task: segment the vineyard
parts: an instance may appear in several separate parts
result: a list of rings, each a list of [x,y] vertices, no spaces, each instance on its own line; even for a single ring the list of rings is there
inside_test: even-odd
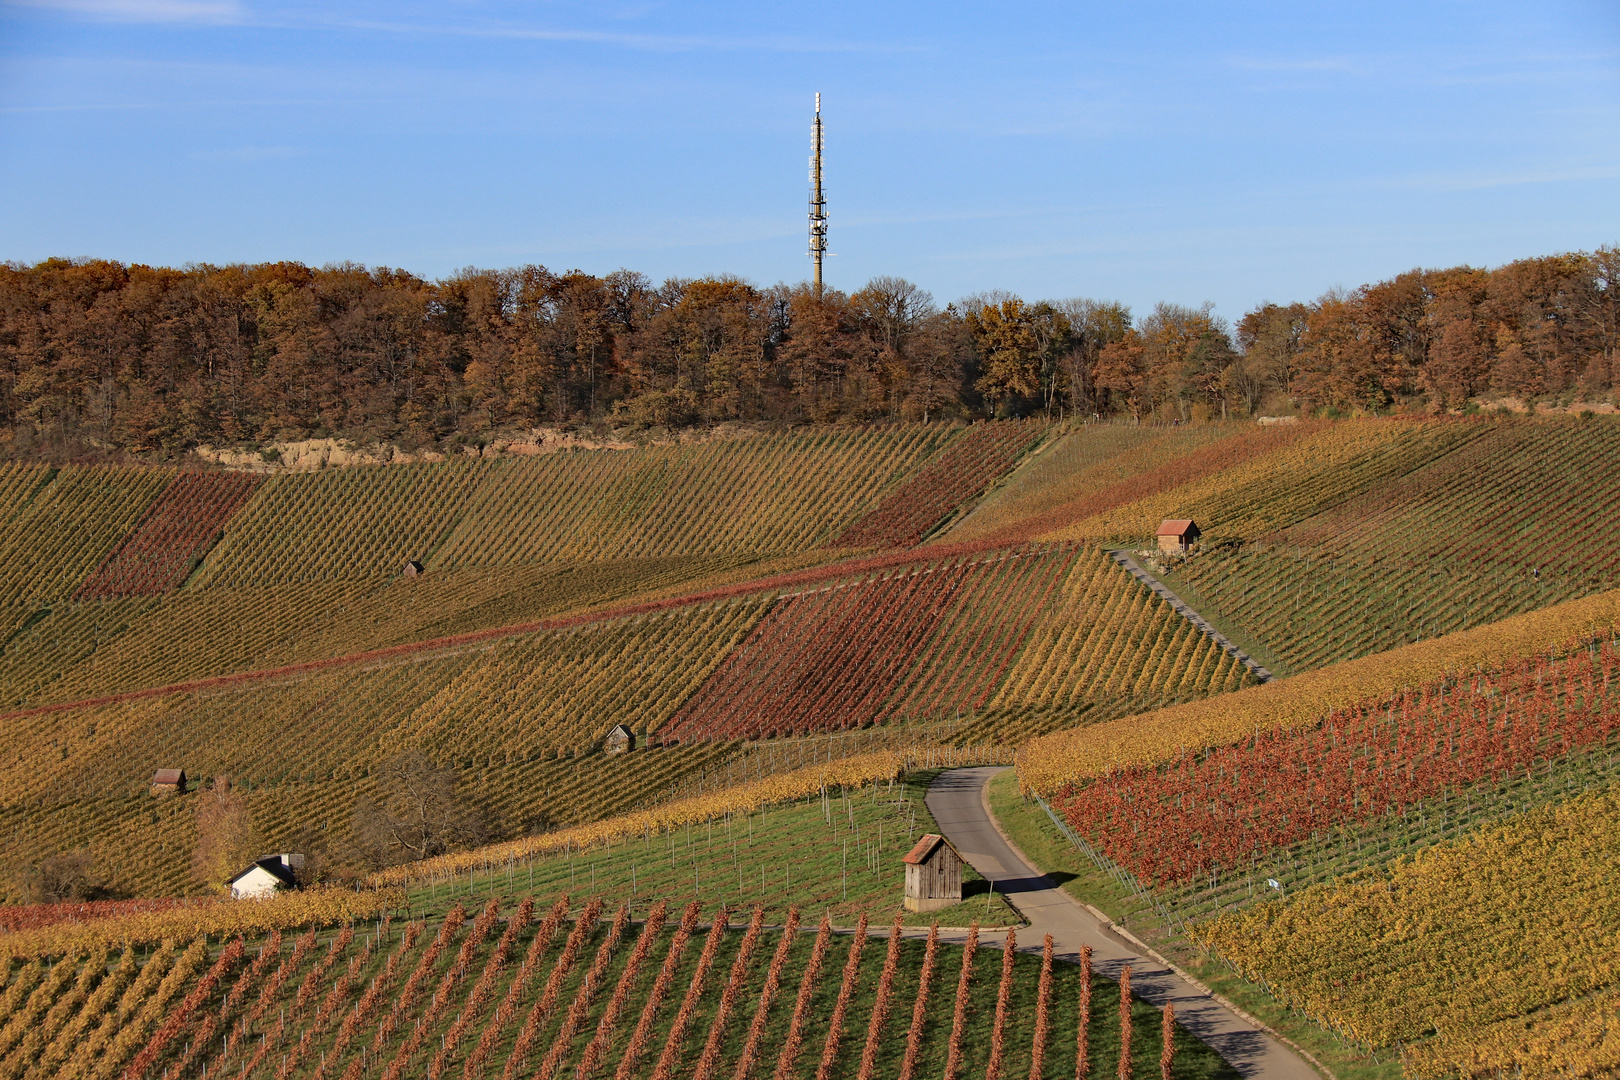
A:
[[[257,478],[244,474],[179,474],[149,508],[141,520],[74,594],[75,600],[157,595],[178,586],[200,562],[204,550],[257,487]]]
[[[915,545],[941,521],[1009,470],[1021,455],[1046,434],[1042,427],[1032,424],[976,424],[928,462],[916,474],[890,493],[873,511],[850,526],[830,544],[834,547],[906,547]]]
[[[1210,915],[1392,863],[1522,813],[1620,783],[1613,732],[1617,709],[1604,699],[1603,664],[1614,665],[1611,655],[1565,657],[1556,669],[1580,672],[1575,689],[1555,678],[1544,658],[1480,680],[1477,693],[1441,683],[1367,708],[1339,711],[1315,731],[1256,739],[1157,771],[1133,770],[1082,788],[1061,804],[1080,845],[1102,866],[1149,902],[1166,925],[1183,930]],[[1528,690],[1538,673],[1552,690]],[[1592,696],[1584,695],[1587,674],[1594,676]]]
[[[397,578],[367,582],[329,582],[267,588],[185,590],[165,597],[84,603],[61,603],[14,638],[0,660],[1,701],[13,707],[86,699],[123,691],[318,660],[561,617],[608,606],[623,600],[756,573],[761,563],[750,557],[679,557],[454,572],[413,580]]]
[[[1458,450],[1489,432],[1486,423],[1390,421],[1302,426],[1297,434],[1260,431],[1214,444],[1209,450],[1164,468],[1181,471],[1185,481],[1166,485],[1151,474],[1125,483],[1153,490],[1127,501],[1100,492],[1100,505],[1087,516],[1040,535],[1044,539],[1138,539],[1151,537],[1160,521],[1174,516],[1197,519],[1207,542],[1265,537],[1370,492]]]
[[[47,603],[70,595],[142,516],[152,501],[173,478],[173,472],[96,466],[52,469],[11,464],[0,481],[4,529],[0,534],[0,610],[10,609],[14,626]]]
[[[1162,1060],[1188,1080],[1233,1075],[1208,1048],[1138,999],[1122,1008],[1120,987],[1110,980],[1039,955],[1020,955],[974,929],[968,947],[874,925],[871,938],[789,918],[792,934],[764,923],[762,912],[690,903],[609,904],[563,897],[549,904],[486,902],[430,922],[379,913],[329,930],[285,928],[255,940],[106,949],[21,967],[0,992],[0,1059],[6,1074],[81,1077],[463,1077],[503,1076],[692,1077],[1068,1077],[1082,1055],[1090,1077],[1160,1078]]]
[[[1221,547],[1173,565],[1166,580],[1201,611],[1230,629],[1278,672],[1300,671],[1489,622],[1615,585],[1620,564],[1620,548],[1604,523],[1620,503],[1620,478],[1590,465],[1620,454],[1620,424],[1499,421],[1452,453],[1342,505],[1282,530],[1265,542]]]
[[[1438,1028],[1446,1035],[1439,1054],[1412,1053],[1440,1062],[1476,1041],[1467,1032],[1508,1018],[1531,1015],[1550,1005],[1582,999],[1620,983],[1620,958],[1612,945],[1620,936],[1620,898],[1612,870],[1620,849],[1615,823],[1620,801],[1608,790],[1535,811],[1463,840],[1436,845],[1390,866],[1303,891],[1285,902],[1267,903],[1214,920],[1194,931],[1198,938],[1251,978],[1263,978],[1274,994],[1345,1036],[1379,1045],[1412,1042]],[[1580,1048],[1565,1045],[1559,1056],[1579,1062]]]
[[[1203,554],[1172,567],[1163,580],[1198,611],[1216,620],[1276,674],[1293,674],[1478,626],[1587,595],[1596,589],[1586,581],[1519,568],[1461,565],[1442,560],[1426,563],[1324,557],[1321,553],[1292,547],[1245,543],[1242,547]]]
[[[928,918],[901,910],[903,855],[921,834],[938,830],[923,800],[932,770],[895,775],[904,758],[887,754],[847,759],[758,780],[585,826],[385,870],[371,876],[373,885],[408,888],[414,910],[427,910],[460,899],[496,897],[506,901],[529,895],[550,896],[582,889],[612,902],[684,901],[742,904],[761,909],[778,922],[795,906],[828,913],[847,922],[860,916],[927,925]],[[962,904],[930,915],[951,924],[978,919],[994,926],[1021,922],[1019,915],[975,871],[966,868]]]
[[[1095,514],[1181,487],[1254,457],[1287,446],[1311,429],[1311,425],[1259,428],[1247,423],[1176,427],[1126,426],[1114,424],[1080,425],[1044,445],[980,505],[940,535],[948,541],[1024,539],[1086,519]]]
[[[1158,1076],[1160,1014],[1135,1006],[1130,1065],[1119,1073],[1117,986],[1041,958],[924,939],[927,919],[899,911],[901,856],[933,823],[920,796],[932,768],[1017,760],[1019,785],[1058,813],[1042,820],[1100,885],[1176,948],[1193,941],[1346,1045],[1400,1056],[1411,1078],[1600,1074],[1615,1052],[1614,793],[1620,790],[1620,550],[1610,523],[1620,503],[1620,426],[1605,419],[1455,419],[1162,426],[1021,422],[779,431],[628,449],[251,476],[121,467],[0,466],[0,700],[7,736],[0,766],[0,898],[18,904],[52,855],[82,853],[112,900],[0,910],[0,1075],[189,1078],[800,1077],[1073,1075],[1085,985],[1088,1076]],[[154,799],[147,784],[165,766],[231,779],[267,849],[307,851],[350,885],[256,910],[206,899],[192,869],[198,795]],[[405,750],[452,767],[485,839],[433,859],[376,870],[354,821],[358,801],[382,798],[384,765]],[[1122,569],[1101,544],[1141,546],[1164,517],[1195,517],[1204,542],[1159,569],[1169,586],[1282,678],[1259,686],[1246,668]],[[1018,913],[970,870],[962,905],[927,918],[1000,927]],[[1219,1060],[1178,1033],[1175,1076],[1214,1075]],[[637,737],[628,755],[602,750],[615,724]]]
[[[1319,551],[1328,558],[1352,558],[1383,563],[1431,564],[1478,572],[1495,569],[1521,574],[1539,570],[1538,579],[1568,580],[1571,584],[1608,582],[1620,575],[1620,547],[1607,523],[1620,503],[1620,476],[1595,464],[1613,461],[1620,452],[1620,424],[1590,420],[1499,421],[1484,426],[1484,432],[1451,454],[1362,497],[1292,527],[1283,534],[1284,542]]]
[[[1186,755],[1238,743],[1260,734],[1315,726],[1335,709],[1447,677],[1455,678],[1476,667],[1493,667],[1563,646],[1580,635],[1620,625],[1620,591],[1613,590],[1490,624],[1238,691],[1214,708],[1199,702],[1176,705],[1084,728],[1052,733],[1020,745],[1019,776],[1024,789],[1044,796],[1127,769],[1161,766],[1179,761]]]

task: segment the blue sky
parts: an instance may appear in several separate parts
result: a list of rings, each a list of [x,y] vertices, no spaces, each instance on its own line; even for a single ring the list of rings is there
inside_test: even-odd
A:
[[[286,259],[398,266],[426,276],[530,262],[603,274],[622,266],[662,277],[733,273],[763,284],[807,277],[804,206],[812,95],[824,93],[833,285],[852,290],[876,273],[907,276],[946,301],[977,290],[1121,299],[1143,312],[1156,301],[1206,302],[1231,319],[1261,300],[1305,299],[1419,266],[1494,265],[1514,258],[1620,242],[1620,9],[1616,0],[1524,2],[904,4],[362,2],[270,3],[253,0],[0,0],[0,260],[87,255],[158,264]]]

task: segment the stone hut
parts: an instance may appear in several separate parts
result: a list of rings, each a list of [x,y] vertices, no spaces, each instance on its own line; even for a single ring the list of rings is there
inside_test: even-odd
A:
[[[184,795],[187,790],[187,778],[183,769],[158,769],[151,780],[150,794],[155,797],[164,797],[172,795]]]
[[[962,858],[942,835],[924,834],[903,858],[905,874],[904,908],[917,913],[940,909],[960,902],[962,898]]]
[[[1199,528],[1192,519],[1167,519],[1161,523],[1156,533],[1159,551],[1170,553],[1183,552],[1189,549],[1201,534]]]
[[[623,724],[616,724],[608,733],[604,741],[603,748],[607,754],[623,754],[635,749],[636,741],[633,731],[627,726]]]
[[[406,578],[413,579],[425,573],[425,570],[422,563],[416,560],[410,560],[403,566],[402,575]]]

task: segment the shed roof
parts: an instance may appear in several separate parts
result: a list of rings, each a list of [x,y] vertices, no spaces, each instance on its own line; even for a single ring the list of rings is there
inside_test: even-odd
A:
[[[1157,531],[1156,536],[1183,536],[1197,527],[1193,519],[1167,519],[1162,522]]]
[[[960,854],[943,836],[936,834],[924,834],[903,858],[903,863],[915,865],[922,864],[932,858],[938,848],[942,845],[948,848],[960,859]]]
[[[156,785],[178,785],[184,778],[184,769],[159,769],[155,773],[151,782]]]
[[[619,734],[633,736],[633,731],[627,725],[621,724],[615,724],[608,732],[609,737]]]
[[[293,868],[286,863],[280,856],[268,856],[258,860],[253,864],[228,880],[225,884],[229,887],[257,870],[262,870],[286,885],[293,885],[296,880]]]

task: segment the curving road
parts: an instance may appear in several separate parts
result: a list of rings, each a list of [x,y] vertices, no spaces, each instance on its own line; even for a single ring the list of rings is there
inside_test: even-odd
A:
[[[1173,1000],[1177,1020],[1247,1077],[1269,1080],[1318,1080],[1320,1074],[1289,1047],[1230,1010],[1153,958],[1143,955],[1023,858],[998,829],[988,807],[986,784],[1005,767],[955,769],[938,775],[924,799],[936,822],[958,851],[1024,915],[1031,925],[1017,932],[1019,950],[1040,951],[1045,933],[1053,936],[1055,954],[1077,964],[1082,943],[1093,947],[1093,964],[1100,973],[1117,979],[1122,966],[1131,966],[1133,992],[1156,1006]]]

